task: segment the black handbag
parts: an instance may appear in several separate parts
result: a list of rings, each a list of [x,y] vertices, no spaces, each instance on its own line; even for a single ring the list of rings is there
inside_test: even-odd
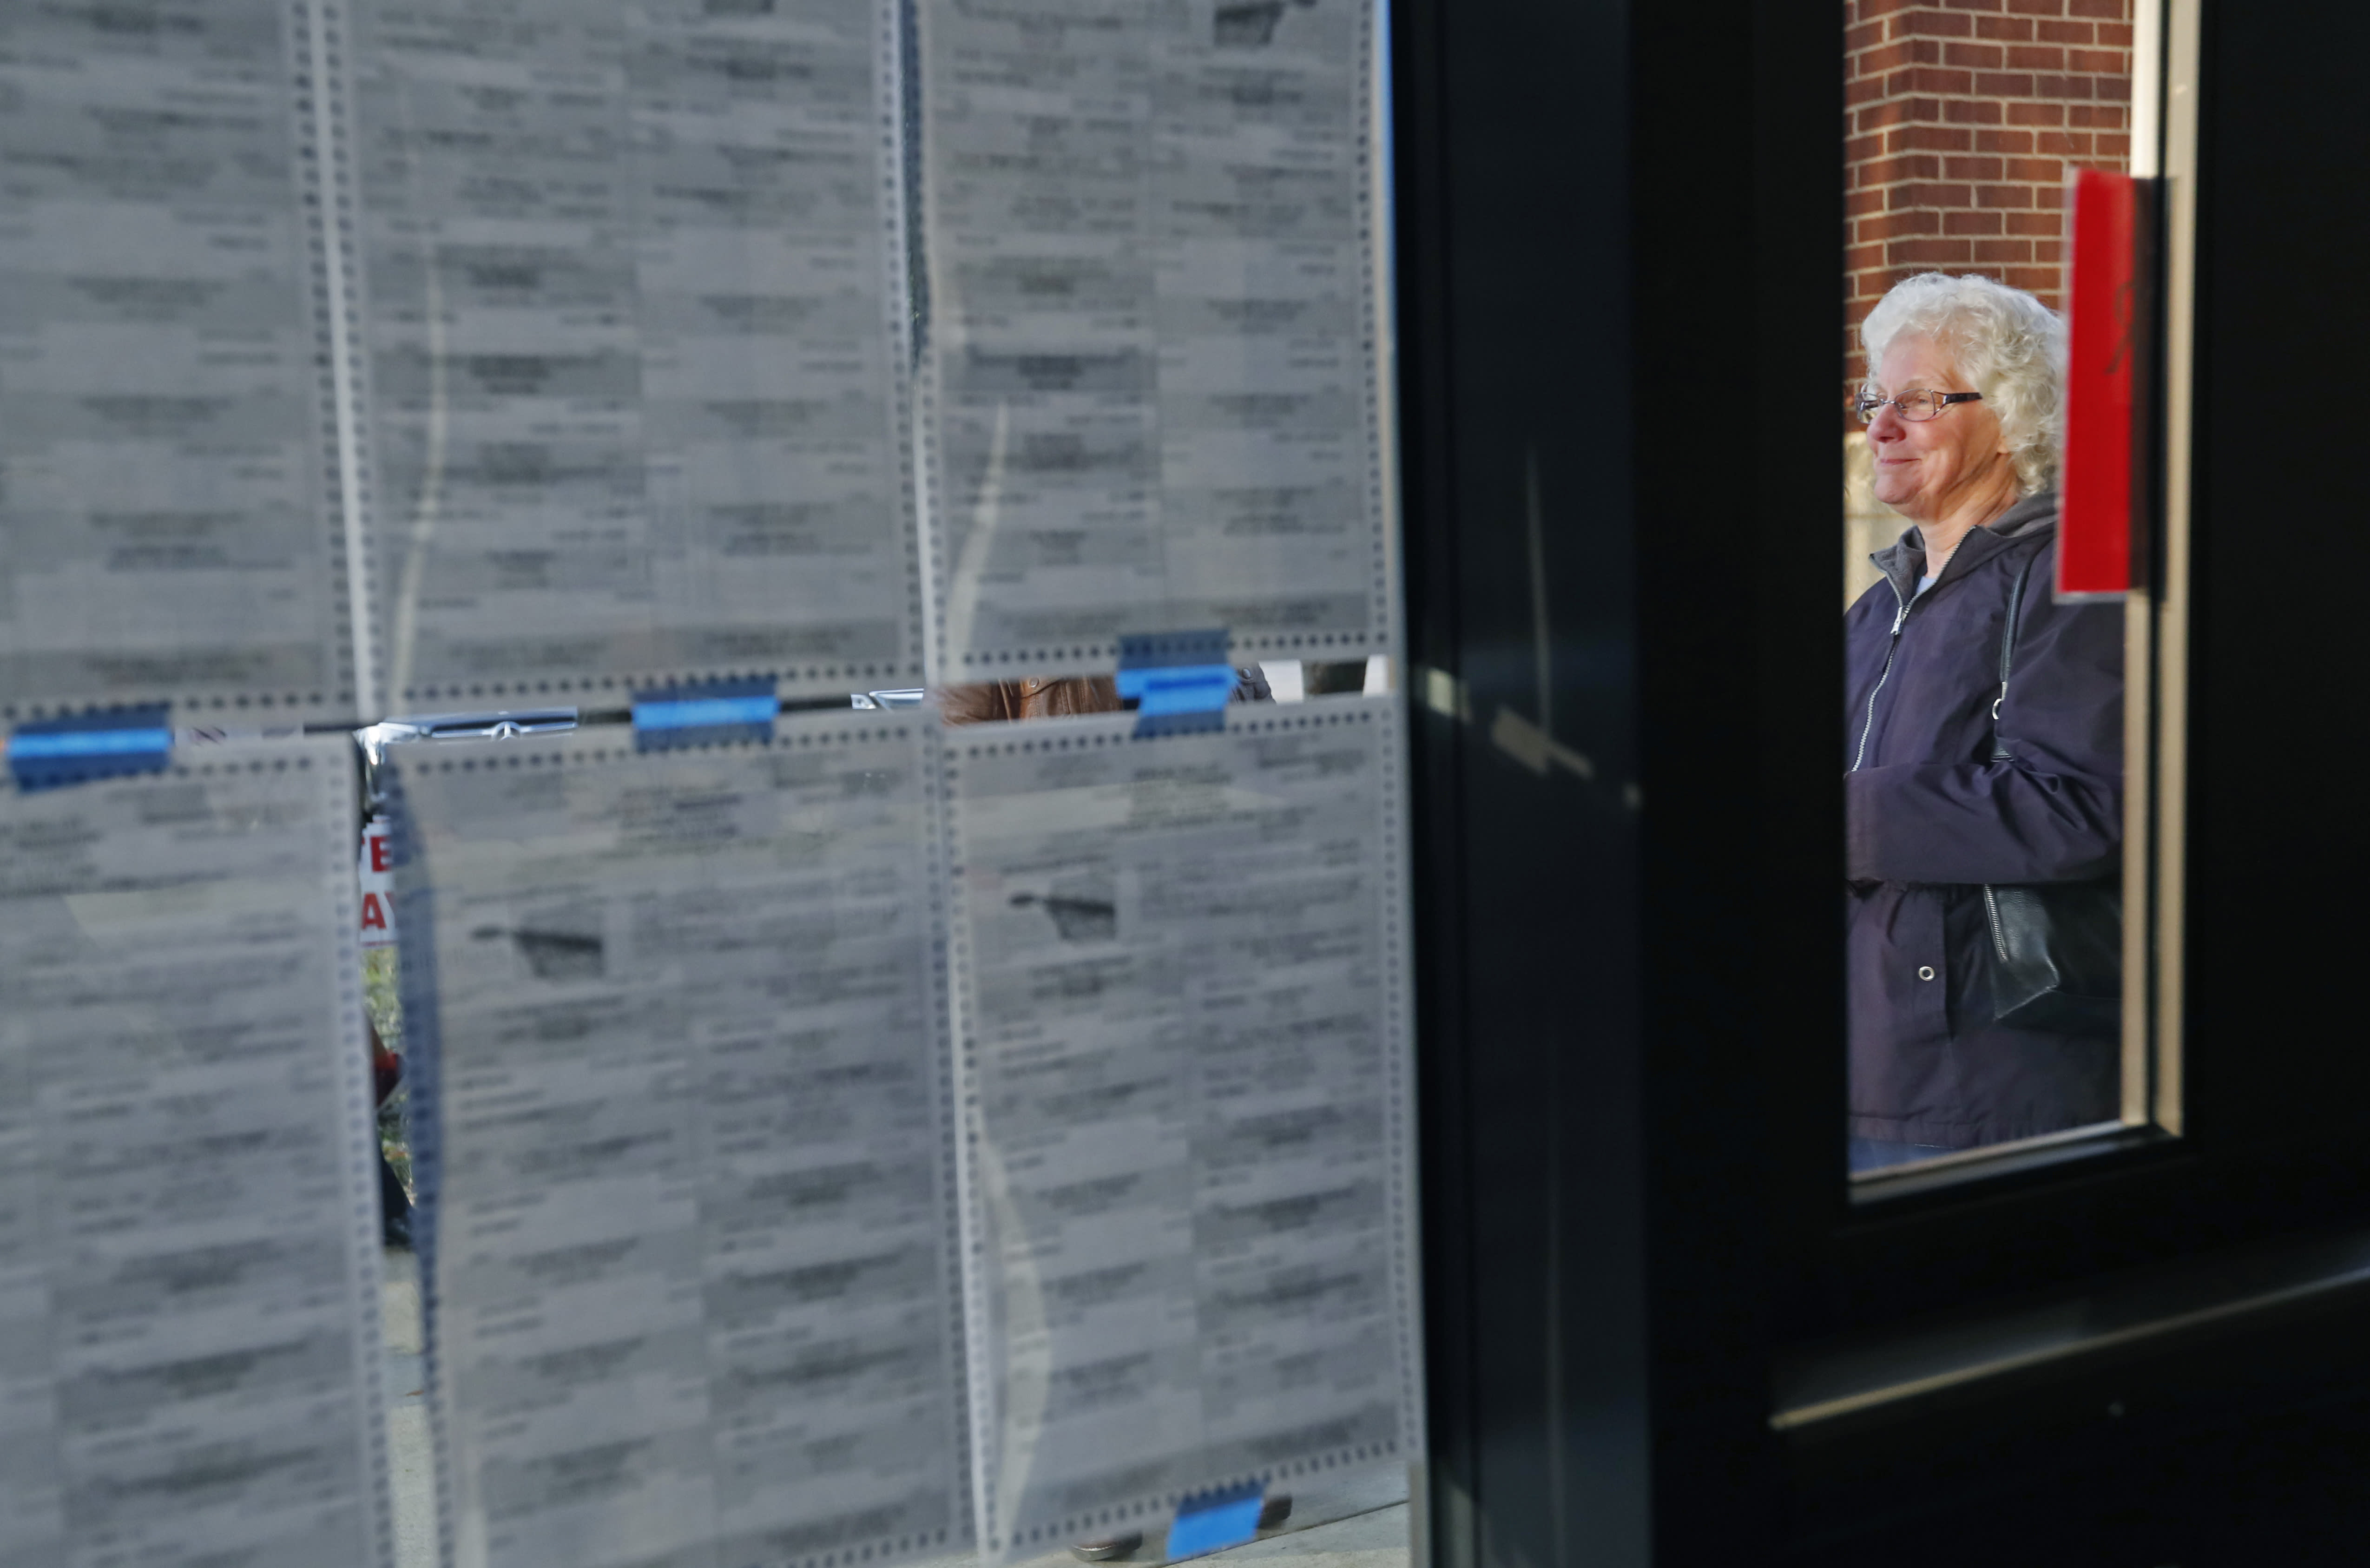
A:
[[[1993,950],[1993,1017],[2004,1025],[2066,1033],[2113,1036],[2120,1032],[2123,989],[2123,912],[2119,877],[2086,882],[1984,885],[1981,889]],[[1999,656],[2000,692],[1993,705],[1995,762],[2014,760],[1996,729],[2010,674],[2022,597],[2037,553],[2026,562],[2012,588]]]

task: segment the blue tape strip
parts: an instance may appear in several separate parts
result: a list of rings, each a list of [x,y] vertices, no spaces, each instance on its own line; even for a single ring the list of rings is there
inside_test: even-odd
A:
[[[1222,628],[1122,636],[1117,686],[1120,697],[1137,700],[1138,736],[1224,729],[1223,711],[1237,687],[1237,673],[1227,662],[1228,634]]]
[[[779,707],[771,678],[657,689],[636,694],[631,711],[638,750],[663,749],[732,741],[763,739],[769,735]]]
[[[633,721],[638,729],[666,730],[766,723],[773,720],[777,710],[777,700],[770,694],[764,697],[672,700],[635,705]]]
[[[1120,671],[1116,679],[1120,696],[1139,699],[1138,714],[1152,716],[1222,709],[1228,702],[1238,679],[1232,665],[1217,664]]]
[[[9,769],[19,788],[30,791],[96,778],[162,770],[169,764],[173,736],[165,705],[111,709],[25,723],[10,736],[7,745]]]
[[[26,759],[82,758],[169,751],[173,735],[169,729],[144,729],[75,733],[42,734],[18,734],[10,739],[10,755]]]
[[[1171,1561],[1225,1549],[1255,1539],[1265,1492],[1264,1482],[1252,1482],[1188,1496],[1179,1505],[1168,1537],[1166,1554]]]

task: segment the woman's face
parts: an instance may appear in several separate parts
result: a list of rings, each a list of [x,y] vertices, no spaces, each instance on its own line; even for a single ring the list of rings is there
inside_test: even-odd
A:
[[[1996,417],[1981,402],[1949,405],[1933,420],[1913,422],[1902,420],[1894,408],[1881,409],[1866,432],[1874,457],[1874,494],[1879,501],[1921,524],[1948,517],[1965,503],[1994,495],[2005,485],[2008,496],[2016,494],[2012,463]],[[1917,386],[1938,392],[1975,391],[1931,340],[1905,335],[1895,340],[1883,355],[1872,386],[1878,396],[1891,398]]]

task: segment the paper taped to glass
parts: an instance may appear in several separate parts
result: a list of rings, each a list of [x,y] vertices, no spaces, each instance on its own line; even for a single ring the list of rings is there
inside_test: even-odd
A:
[[[378,1222],[352,875],[353,747],[342,738],[222,745],[166,771],[0,796],[0,1564],[302,1565],[391,1563],[382,1402]]]
[[[459,1568],[581,1568],[761,1562],[781,1568],[960,1552],[970,1543],[946,1049],[937,977],[936,805],[926,748],[932,714],[849,714],[787,720],[770,743],[641,752],[619,731],[397,752],[390,762],[425,1252],[446,1516]]]
[[[972,1373],[983,1552],[1005,1561],[1166,1516],[1186,1493],[1417,1455],[1421,1446],[1411,1249],[1410,1062],[1398,715],[1388,699],[1229,711],[1224,731],[1139,737],[1126,714],[965,730],[945,743],[955,902],[954,978],[965,1124],[966,1260],[972,1282]]]

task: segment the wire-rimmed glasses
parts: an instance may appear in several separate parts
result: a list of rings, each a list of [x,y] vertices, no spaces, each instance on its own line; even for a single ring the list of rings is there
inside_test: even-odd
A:
[[[1935,419],[1948,405],[1980,400],[1983,395],[1977,392],[1959,392],[1944,393],[1914,386],[1890,398],[1880,398],[1865,389],[1853,400],[1853,410],[1863,424],[1871,422],[1881,409],[1888,406],[1893,407],[1904,421],[1917,422]]]

